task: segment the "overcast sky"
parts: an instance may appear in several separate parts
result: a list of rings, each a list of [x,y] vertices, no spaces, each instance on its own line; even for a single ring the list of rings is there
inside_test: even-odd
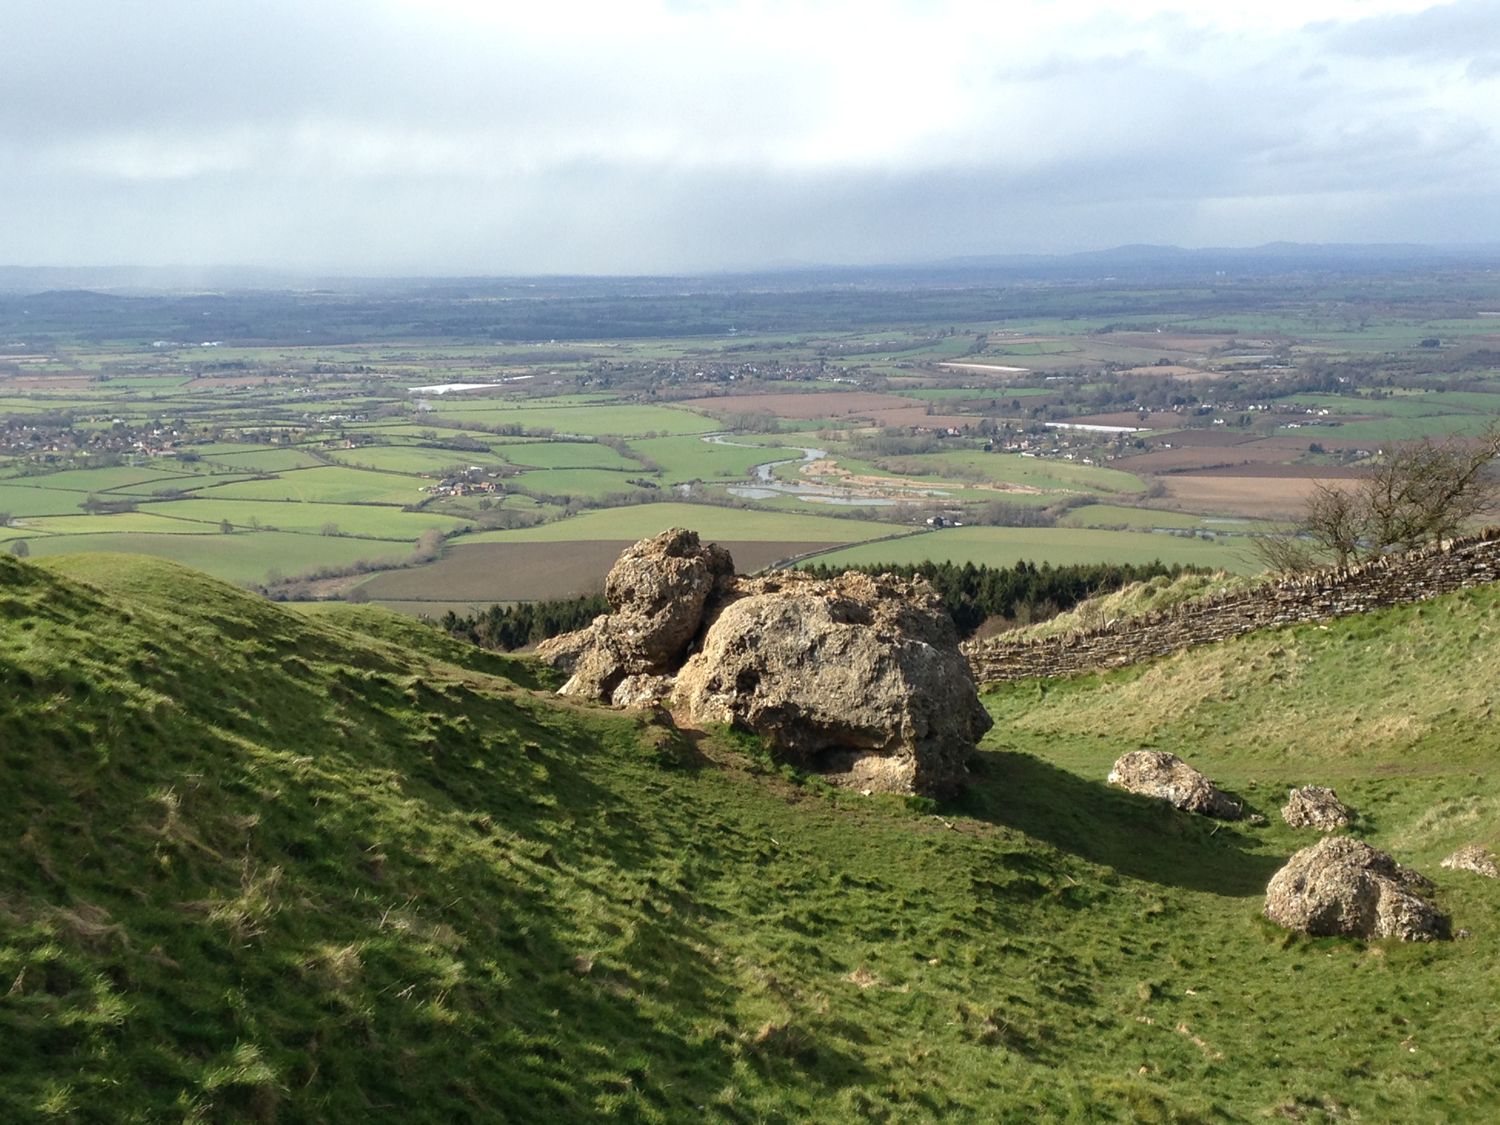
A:
[[[1500,242],[1500,4],[1495,0],[1135,0],[535,0],[0,0],[0,264],[252,264],[318,271],[398,274],[664,272],[818,263],[908,262],[972,254],[1089,249],[1133,242],[1244,246],[1273,240]]]

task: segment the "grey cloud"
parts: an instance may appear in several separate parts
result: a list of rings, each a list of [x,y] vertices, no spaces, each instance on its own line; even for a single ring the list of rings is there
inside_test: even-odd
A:
[[[1373,59],[1419,32],[1446,50],[1474,34],[1474,3],[1284,37],[1229,35],[1170,16],[1135,21],[1121,14],[964,71],[957,106],[937,105],[930,132],[903,143],[849,145],[836,156],[796,148],[842,108],[896,88],[918,100],[945,60],[913,60],[913,72],[840,78],[834,68],[713,40],[613,45],[460,25],[412,6],[355,1],[51,0],[7,16],[0,74],[0,262],[246,263],[361,272],[603,272],[750,267],[777,262],[871,262],[1011,251],[1065,250],[1136,241],[1229,243],[1284,238],[1343,240],[1500,239],[1494,114],[1438,100],[1411,74],[1395,85]],[[1470,82],[1487,81],[1497,70],[1493,54],[1469,62]],[[713,6],[680,0],[685,21],[710,20]]]
[[[1493,45],[1500,34],[1500,17],[1492,0],[1458,0],[1417,12],[1380,15],[1344,25],[1320,24],[1313,27],[1329,50],[1345,54],[1369,58],[1411,57],[1464,60]]]
[[[1466,68],[1466,75],[1471,81],[1478,82],[1500,77],[1500,53],[1491,53],[1475,57]]]

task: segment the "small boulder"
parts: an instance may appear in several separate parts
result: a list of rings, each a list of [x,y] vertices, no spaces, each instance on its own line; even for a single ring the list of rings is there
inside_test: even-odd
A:
[[[1289,790],[1288,802],[1281,810],[1282,817],[1289,826],[1296,828],[1312,828],[1326,833],[1349,826],[1354,817],[1354,811],[1339,800],[1335,791],[1331,788],[1310,785]]]
[[[1161,751],[1139,750],[1125,754],[1116,761],[1108,777],[1109,783],[1119,785],[1130,792],[1167,801],[1179,809],[1225,820],[1237,820],[1244,814],[1241,806],[1217,788],[1213,782],[1174,754]]]
[[[794,573],[740,581],[734,599],[710,623],[700,649],[680,670],[674,699],[696,723],[727,723],[762,734],[780,759],[856,790],[945,795],[958,790],[967,775],[966,759],[993,721],[983,708],[951,622],[934,590],[924,581],[851,573],[824,582]]]
[[[1424,941],[1446,936],[1449,923],[1422,894],[1431,885],[1420,875],[1397,864],[1390,856],[1350,837],[1332,835],[1296,853],[1272,878],[1267,889],[1265,913],[1272,921],[1284,927],[1317,936],[1347,935],[1365,939],[1397,938],[1406,941]]]
[[[1488,849],[1478,845],[1472,844],[1460,848],[1440,863],[1444,869],[1465,870],[1490,878],[1500,878],[1500,869],[1497,865],[1495,855]]]

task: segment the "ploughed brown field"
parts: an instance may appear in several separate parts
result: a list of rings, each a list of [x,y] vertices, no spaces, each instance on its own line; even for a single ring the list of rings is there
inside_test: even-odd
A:
[[[1192,379],[1214,379],[1222,377],[1221,373],[1178,365],[1160,365],[1154,364],[1134,367],[1119,372],[1119,374],[1132,376],[1168,377]]]
[[[0,379],[0,386],[6,389],[19,391],[42,390],[84,390],[94,385],[95,380],[91,376],[66,374],[53,375],[45,374],[27,374]]]
[[[1351,439],[1339,437],[1337,428],[1324,429],[1319,428],[1310,432],[1308,437],[1280,436],[1264,439],[1264,444],[1268,448],[1285,450],[1289,459],[1307,451],[1309,444],[1316,443],[1328,452],[1340,452],[1348,450],[1370,450],[1381,447],[1381,442],[1373,442],[1369,439]]]
[[[631,541],[583,540],[559,542],[480,543],[451,547],[442,559],[425,566],[379,574],[361,587],[373,600],[418,603],[425,601],[485,603],[557,599],[601,592],[607,572]],[[740,573],[753,572],[786,558],[841,546],[831,542],[769,541],[720,541],[730,552]]]
[[[1249,444],[1257,441],[1255,435],[1232,429],[1217,427],[1213,428],[1190,429],[1146,435],[1143,440],[1155,447],[1204,446],[1223,447]]]
[[[1367,471],[1351,466],[1311,465],[1299,465],[1280,463],[1260,463],[1205,470],[1202,475],[1319,480],[1358,479],[1367,475]]]
[[[1230,514],[1256,518],[1293,519],[1302,513],[1306,497],[1312,489],[1315,478],[1276,476],[1223,475],[1199,473],[1166,474],[1159,479],[1172,506],[1191,512],[1213,515]]]
[[[1284,451],[1266,448],[1255,443],[1241,445],[1225,446],[1200,445],[1183,448],[1162,449],[1125,458],[1111,463],[1112,467],[1135,473],[1171,473],[1187,471],[1198,471],[1226,466],[1247,466],[1253,464],[1282,462],[1291,456]]]

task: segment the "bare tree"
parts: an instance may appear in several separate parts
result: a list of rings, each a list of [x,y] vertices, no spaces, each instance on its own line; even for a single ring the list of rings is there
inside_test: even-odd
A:
[[[1395,549],[1409,549],[1456,535],[1495,503],[1498,485],[1489,466],[1500,453],[1500,424],[1495,424],[1476,440],[1425,441],[1391,450],[1367,476],[1346,484],[1315,483],[1297,524],[1257,538],[1253,548],[1256,557],[1271,570],[1293,572],[1329,562],[1342,566]]]
[[[1438,445],[1429,440],[1400,450],[1387,457],[1362,489],[1365,534],[1377,551],[1393,547],[1409,548],[1454,535],[1491,505],[1496,496],[1496,483],[1488,471],[1491,462],[1500,452],[1500,425],[1495,425],[1472,446],[1452,439]]]
[[[1329,558],[1343,567],[1357,556],[1365,533],[1366,514],[1362,497],[1357,489],[1316,482],[1306,501],[1305,510],[1298,529],[1300,537],[1311,539],[1313,555]]]

